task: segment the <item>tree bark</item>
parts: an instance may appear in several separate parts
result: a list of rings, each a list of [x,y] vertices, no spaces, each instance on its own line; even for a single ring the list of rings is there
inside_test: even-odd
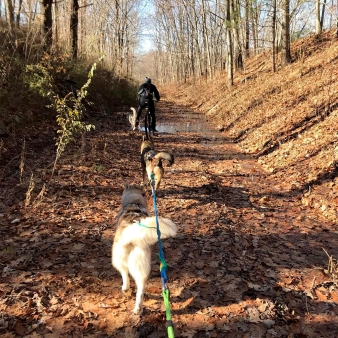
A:
[[[8,30],[10,38],[10,41],[14,50],[15,47],[15,31],[14,12],[14,7],[12,1],[13,0],[5,0],[6,19],[7,20]]]
[[[251,1],[251,15],[253,36],[253,40],[254,54],[257,55],[259,50],[258,49],[258,43],[259,39],[258,35],[259,27],[258,29],[259,24],[259,22],[258,24],[259,18],[257,4],[253,1]]]
[[[323,29],[323,23],[325,11],[326,4],[327,0],[324,0],[322,6],[322,11],[320,19],[321,32]]]
[[[79,9],[79,5],[78,0],[72,0],[71,18],[70,23],[71,38],[72,44],[72,57],[75,61],[78,57],[78,23],[79,19],[78,17]]]
[[[19,27],[20,26],[20,22],[21,12],[23,0],[19,0],[18,11],[17,10],[16,21],[16,27]]]
[[[241,22],[240,9],[240,5],[238,1],[236,0],[231,0],[231,12],[232,24],[233,30],[232,28],[233,36],[233,51],[235,63],[236,70],[243,70],[244,68],[244,63],[243,58],[242,47],[240,39],[240,26],[239,22]]]
[[[321,26],[320,17],[320,0],[316,0],[316,4],[315,2],[316,8],[316,29],[315,34],[318,35],[320,34],[322,30]]]
[[[43,24],[43,28],[44,46],[46,51],[50,51],[50,50],[52,46],[52,6],[53,0],[42,0],[43,12],[43,19],[44,17]]]
[[[231,23],[231,5],[230,1],[232,0],[227,0],[226,17],[227,26],[226,24],[227,36],[227,69],[228,81],[228,85],[232,87],[234,83],[233,80],[233,48],[232,44],[231,27],[230,29]]]
[[[207,17],[207,15],[205,5],[205,0],[202,0],[202,12],[203,32],[203,37],[204,45],[206,53],[207,61],[207,67],[206,69],[209,74],[208,75],[209,79],[211,80],[213,77],[213,71],[211,63],[211,47],[209,41],[209,36],[206,19]]]
[[[283,0],[282,17],[282,34],[281,41],[282,53],[281,51],[282,61],[281,59],[282,66],[284,66],[290,63],[291,63],[290,39],[290,4],[289,0]]]
[[[272,68],[273,72],[276,72],[276,23],[277,9],[277,5],[276,0],[273,0],[273,6],[272,25]]]
[[[245,3],[245,56],[248,58],[250,55],[250,50],[249,52],[250,44],[250,32],[249,19],[249,15],[250,7],[249,0],[246,0]]]

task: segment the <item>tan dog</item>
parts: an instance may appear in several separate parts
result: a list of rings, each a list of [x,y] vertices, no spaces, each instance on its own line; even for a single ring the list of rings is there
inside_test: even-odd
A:
[[[155,190],[158,191],[160,184],[162,178],[164,174],[164,169],[162,163],[163,159],[168,161],[168,166],[171,166],[174,162],[174,157],[171,153],[162,151],[158,153],[154,148],[154,143],[150,140],[143,140],[141,147],[141,160],[143,179],[144,186],[147,187],[148,183],[151,182],[151,175],[154,171]]]
[[[156,217],[148,217],[148,209],[147,202],[144,191],[141,187],[134,185],[130,185],[126,181],[122,197],[122,208],[118,214],[117,228],[112,249],[112,264],[121,274],[123,282],[122,291],[128,290],[130,286],[129,272],[135,281],[137,287],[136,300],[135,306],[133,311],[136,315],[142,313],[143,305],[143,300],[145,285],[151,270],[151,246],[157,242]],[[168,218],[158,217],[159,227],[162,239],[176,236],[177,230],[176,225]]]

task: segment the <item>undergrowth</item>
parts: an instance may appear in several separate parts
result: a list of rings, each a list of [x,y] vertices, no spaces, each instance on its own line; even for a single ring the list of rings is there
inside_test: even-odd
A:
[[[48,53],[43,53],[32,60],[26,60],[24,56],[13,52],[1,45],[0,50],[0,116],[1,130],[7,134],[11,134],[15,132],[45,121],[56,121],[57,113],[50,104],[48,93],[52,91],[61,97],[65,97],[69,92],[73,93],[79,90],[87,81],[87,75],[91,68],[91,64],[85,60],[72,60],[69,54],[58,49],[53,49]],[[118,78],[112,71],[102,68],[101,63],[98,63],[94,78],[92,78],[91,85],[87,90],[85,102],[85,117],[95,114],[113,114],[120,106],[135,104],[136,84],[129,78]]]

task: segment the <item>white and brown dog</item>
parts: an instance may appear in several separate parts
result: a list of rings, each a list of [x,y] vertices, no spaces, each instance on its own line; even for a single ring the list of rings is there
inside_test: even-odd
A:
[[[143,178],[143,183],[146,188],[149,182],[151,182],[151,176],[153,172],[154,174],[155,186],[155,190],[158,191],[160,184],[162,178],[164,174],[164,170],[162,162],[164,160],[168,161],[168,166],[171,166],[174,162],[174,157],[172,153],[168,152],[160,151],[161,152],[156,151],[153,142],[147,139],[142,141],[141,148],[141,162]]]
[[[112,264],[121,274],[123,282],[122,289],[124,292],[130,288],[130,284],[129,273],[133,278],[137,286],[136,301],[133,312],[136,314],[141,314],[143,309],[143,301],[145,285],[151,270],[151,246],[157,242],[156,217],[148,217],[148,209],[146,196],[142,188],[135,185],[130,185],[126,181],[122,197],[122,208],[118,214],[117,227],[112,250]],[[177,230],[176,225],[168,218],[158,217],[160,234],[162,239],[176,236]]]

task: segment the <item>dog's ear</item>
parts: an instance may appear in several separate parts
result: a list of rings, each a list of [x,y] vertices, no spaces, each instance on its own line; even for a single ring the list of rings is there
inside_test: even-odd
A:
[[[130,185],[128,181],[125,181],[124,188],[125,190],[129,189]]]

